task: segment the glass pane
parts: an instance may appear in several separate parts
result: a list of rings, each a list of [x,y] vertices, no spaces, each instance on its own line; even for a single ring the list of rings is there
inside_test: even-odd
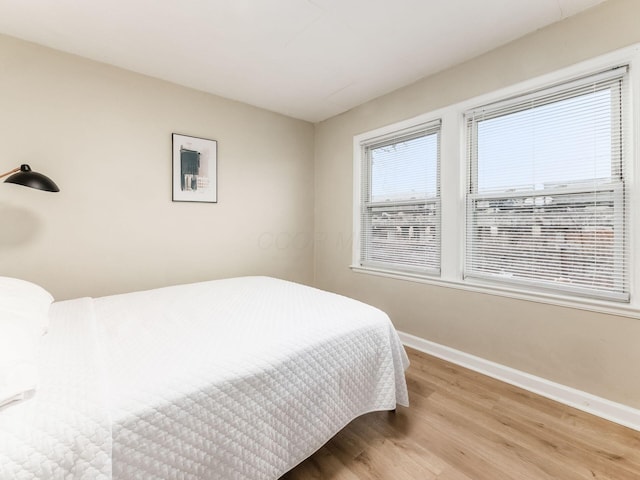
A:
[[[614,291],[624,288],[618,279],[620,274],[616,266],[621,264],[623,251],[615,246],[615,232],[622,228],[622,220],[614,191],[579,193],[510,198],[506,197],[472,201],[473,221],[471,225],[471,266],[474,270],[506,279],[524,279],[551,284],[580,286],[606,291]]]
[[[477,123],[478,163],[477,191],[481,193],[512,190],[539,190],[596,180],[608,181],[612,176],[612,151],[616,146],[612,144],[612,93],[609,88],[538,106]]]
[[[370,233],[365,244],[364,257],[366,261],[390,264],[401,267],[402,266],[435,270],[439,269],[440,252],[439,215],[439,204],[435,201],[427,204],[399,206],[370,207],[367,212],[368,220],[370,224]]]
[[[371,167],[371,201],[375,202],[386,201],[400,201],[433,197],[437,196],[438,152],[438,134],[434,133],[405,141],[370,149]]]

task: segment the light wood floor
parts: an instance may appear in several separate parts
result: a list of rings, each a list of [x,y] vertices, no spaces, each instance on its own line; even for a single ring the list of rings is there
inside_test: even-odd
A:
[[[378,412],[365,415],[353,421],[310,458],[285,475],[280,480],[303,480],[320,479],[343,480],[369,479],[384,480],[508,480],[585,479],[640,480],[640,433],[577,410],[411,349],[407,349],[412,363],[407,373],[411,407],[399,407],[396,413]]]

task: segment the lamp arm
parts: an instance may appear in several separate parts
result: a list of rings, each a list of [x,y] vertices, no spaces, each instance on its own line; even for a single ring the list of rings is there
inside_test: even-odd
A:
[[[5,173],[1,174],[0,173],[0,178],[2,178],[16,172],[20,171],[22,169],[19,167],[17,167]]]

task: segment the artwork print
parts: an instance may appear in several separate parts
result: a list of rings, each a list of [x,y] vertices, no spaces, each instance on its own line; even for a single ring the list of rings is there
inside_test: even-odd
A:
[[[217,141],[173,133],[172,137],[173,187],[173,201],[217,203]]]

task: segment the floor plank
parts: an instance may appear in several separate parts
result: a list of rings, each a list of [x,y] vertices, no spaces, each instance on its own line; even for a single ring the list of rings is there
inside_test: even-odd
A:
[[[406,372],[411,404],[409,408],[398,407],[396,413],[376,412],[365,415],[353,421],[311,457],[283,476],[281,480],[325,479],[330,480],[414,480],[635,480],[640,479],[640,433],[532,393],[414,350],[406,348],[412,364]]]

